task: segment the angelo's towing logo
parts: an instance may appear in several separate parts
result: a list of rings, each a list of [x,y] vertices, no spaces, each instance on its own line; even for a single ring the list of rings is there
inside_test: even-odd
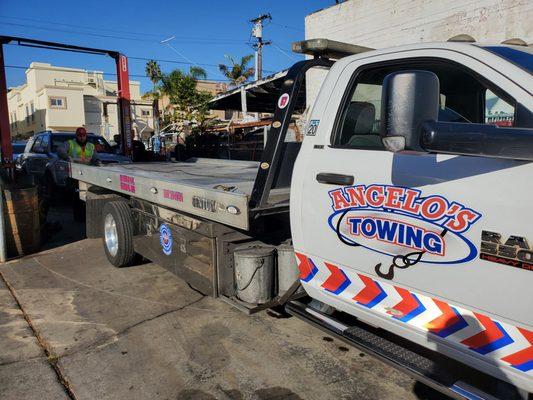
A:
[[[444,197],[437,195],[423,196],[421,191],[403,187],[374,184],[338,188],[329,192],[333,213],[329,216],[328,224],[337,234],[340,241],[351,246],[359,246],[380,254],[392,257],[391,273],[393,267],[404,268],[418,263],[443,264],[454,264],[468,262],[477,256],[477,248],[463,235],[481,216],[481,214],[455,201],[450,201]]]

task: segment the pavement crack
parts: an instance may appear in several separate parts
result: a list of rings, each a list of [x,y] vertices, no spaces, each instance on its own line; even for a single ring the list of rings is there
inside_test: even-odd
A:
[[[77,285],[91,289],[99,292],[108,294],[108,295],[121,297],[128,298],[133,300],[145,302],[153,304],[161,305],[166,306],[172,306],[171,304],[154,301],[138,297],[132,296],[103,289],[98,288],[79,281],[69,277],[65,275],[51,269],[41,262],[37,257],[33,257],[33,260],[40,266],[45,269],[49,272],[62,278],[71,281]]]
[[[203,294],[202,297],[184,305],[180,307],[170,310],[166,311],[152,317],[147,318],[136,323],[118,332],[115,336],[116,337],[122,336],[127,333],[132,329],[141,325],[172,313],[180,311],[188,307],[198,303],[207,297]]]
[[[206,294],[201,297],[182,306],[169,310],[163,312],[151,317],[142,320],[131,325],[116,333],[110,338],[106,338],[100,341],[97,341],[91,344],[86,347],[70,352],[65,353],[60,357],[62,358],[74,355],[83,352],[89,351],[97,348],[104,347],[115,342],[119,338],[123,336],[133,329],[141,325],[167,315],[183,310],[200,302],[206,298]]]
[[[186,282],[186,283],[190,289],[196,292],[202,296],[206,296],[207,295],[203,293],[198,289],[193,286],[188,282]]]
[[[42,356],[37,356],[33,357],[29,357],[22,360],[16,360],[10,361],[0,362],[0,367],[17,364],[18,363],[22,363],[30,361],[36,361],[41,360]]]
[[[66,395],[72,400],[76,400],[77,399],[65,374],[58,363],[59,359],[48,347],[44,339],[33,324],[31,319],[23,307],[18,298],[14,289],[0,271],[0,277],[10,292],[14,300],[22,313],[24,318],[31,329],[49,364],[55,373],[59,383],[60,383],[64,390]]]

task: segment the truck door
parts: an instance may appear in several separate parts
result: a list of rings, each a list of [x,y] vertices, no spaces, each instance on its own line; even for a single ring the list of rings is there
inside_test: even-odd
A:
[[[460,358],[466,353],[510,370],[510,374],[533,373],[532,329],[533,227],[531,221],[531,199],[533,195],[533,164],[528,162],[479,157],[416,153],[392,153],[385,150],[379,136],[381,113],[381,85],[385,76],[394,71],[412,69],[433,71],[440,80],[441,104],[439,120],[467,123],[493,123],[517,127],[519,112],[532,117],[531,79],[508,63],[500,62],[492,66],[451,50],[430,49],[375,56],[334,67],[343,71],[332,78],[333,69],[325,84],[332,92],[326,105],[320,97],[312,114],[310,128],[295,167],[291,200],[291,222],[302,284],[311,296],[375,325],[383,327],[431,348],[461,349]]]
[[[49,156],[50,136],[46,134],[39,137],[35,142],[32,148],[32,153],[31,157],[29,161],[30,165],[31,173],[40,178],[44,176],[46,164],[47,164],[49,160]]]
[[[33,174],[37,171],[37,159],[42,156],[42,147],[41,145],[43,136],[37,136],[34,141],[32,146],[25,158],[26,169],[28,173]]]

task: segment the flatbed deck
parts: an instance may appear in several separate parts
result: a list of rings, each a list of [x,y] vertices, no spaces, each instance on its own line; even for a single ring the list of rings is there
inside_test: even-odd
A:
[[[169,162],[116,164],[101,166],[92,166],[70,163],[70,176],[76,180],[135,197],[231,226],[245,230],[249,230],[249,200],[259,168],[259,162],[197,158],[184,162]],[[289,188],[285,189],[274,189],[271,193],[271,202],[276,205],[288,203],[289,195]],[[228,211],[228,206],[233,206],[237,210],[237,214]]]

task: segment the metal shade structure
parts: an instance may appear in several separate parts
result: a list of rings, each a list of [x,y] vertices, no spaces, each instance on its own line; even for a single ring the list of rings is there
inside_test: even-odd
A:
[[[209,108],[216,110],[231,110],[247,112],[257,112],[274,113],[278,99],[281,95],[287,91],[286,78],[288,70],[284,70],[260,80],[245,84],[214,97],[209,103]],[[306,106],[305,79],[296,101],[296,111],[303,111]],[[246,103],[243,108],[243,91],[246,99]]]

